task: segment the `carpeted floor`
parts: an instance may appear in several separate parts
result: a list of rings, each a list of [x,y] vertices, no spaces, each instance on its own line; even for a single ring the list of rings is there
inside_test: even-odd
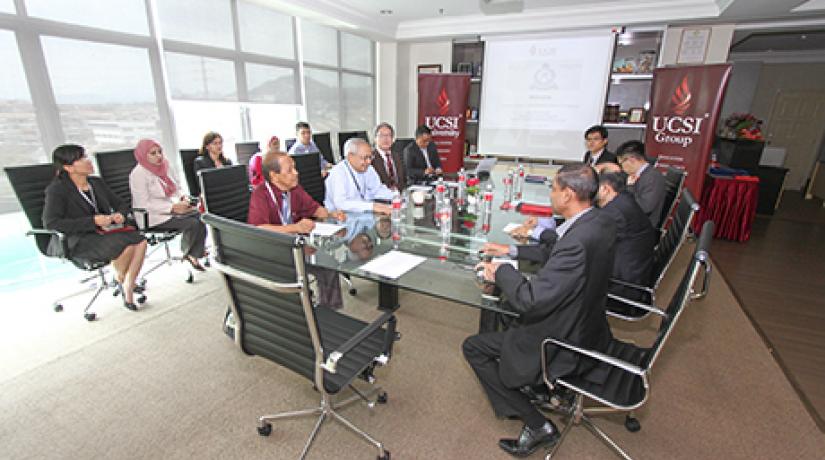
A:
[[[108,296],[99,302],[100,321],[87,324],[77,310],[80,301],[67,305],[67,311],[57,315],[46,308],[44,292],[2,303],[5,317],[13,332],[3,335],[0,375],[0,443],[3,458],[296,458],[313,424],[311,418],[277,423],[270,438],[259,437],[255,429],[258,415],[313,406],[318,400],[307,380],[262,359],[242,355],[219,330],[226,303],[218,275],[213,269],[190,286],[182,282],[178,271],[170,269],[151,280],[147,310],[129,313]],[[637,433],[626,432],[619,416],[608,417],[599,424],[636,458],[821,458],[825,441],[774,360],[742,312],[722,278],[714,276],[709,297],[690,305],[657,363],[649,402],[638,414],[643,429]],[[401,292],[398,326],[403,335],[388,366],[377,371],[379,383],[389,392],[389,403],[370,412],[362,405],[352,405],[342,413],[384,443],[395,459],[505,459],[496,446],[498,437],[516,435],[521,423],[495,419],[478,383],[460,355],[460,343],[477,328],[478,311],[419,295]],[[375,450],[336,423],[323,426],[308,458],[355,459],[375,458]],[[559,459],[613,459],[613,454],[583,428],[575,428],[561,449]],[[356,280],[360,294],[347,300],[346,310],[359,317],[374,315],[375,286]],[[655,323],[628,325],[614,323],[615,334],[645,343],[653,334]],[[668,297],[676,277],[671,277],[663,289]],[[683,254],[675,268],[682,270],[686,261]]]

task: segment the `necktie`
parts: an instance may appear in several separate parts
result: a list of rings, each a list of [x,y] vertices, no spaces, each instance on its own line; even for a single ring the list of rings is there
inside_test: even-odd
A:
[[[290,209],[289,196],[287,192],[282,192],[281,197],[282,197],[281,210],[281,220],[282,225],[288,225],[292,223],[291,214]]]
[[[395,179],[395,173],[393,164],[392,159],[392,153],[387,153],[389,154],[385,154],[385,158],[386,162],[387,170],[390,180],[390,182],[394,184],[396,182]]]

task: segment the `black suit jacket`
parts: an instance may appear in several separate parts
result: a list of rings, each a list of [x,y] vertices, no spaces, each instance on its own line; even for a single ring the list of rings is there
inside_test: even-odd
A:
[[[67,177],[59,177],[52,181],[45,191],[45,204],[42,216],[43,224],[46,229],[56,230],[66,234],[67,244],[70,251],[74,248],[84,235],[94,233],[97,228],[94,222],[94,214],[108,214],[119,212],[126,217],[129,210],[125,202],[121,201],[109,188],[101,178],[90,176],[88,179],[97,202],[98,212],[94,211],[92,207],[81,195],[74,183]]]
[[[373,156],[372,165],[381,180],[381,182],[389,188],[391,188],[395,185],[389,176],[383,156],[377,149],[373,149]],[[398,182],[397,187],[400,191],[406,188],[407,181],[406,170],[401,152],[395,152],[391,151],[392,160],[395,171],[396,178]]]
[[[500,364],[500,377],[507,387],[514,388],[538,382],[541,371],[540,354],[541,343],[546,337],[551,336],[591,349],[604,351],[612,337],[605,313],[605,301],[614,252],[615,226],[611,218],[593,207],[570,227],[565,235],[554,242],[549,258],[542,268],[528,280],[509,265],[503,265],[496,271],[496,285],[500,288],[512,310],[521,314],[518,323],[504,332]],[[548,356],[549,372],[552,378],[574,375],[586,375],[589,380],[600,383],[607,377],[604,368],[595,368],[594,361],[555,347],[550,347]]]
[[[642,173],[633,185],[629,185],[628,189],[634,196],[640,207],[648,217],[654,228],[658,228],[666,192],[666,184],[664,176],[653,166],[649,165]]]
[[[415,142],[411,142],[404,150],[403,155],[406,168],[406,172],[409,179],[410,183],[422,181],[425,178],[424,171],[427,167],[427,163],[422,154],[421,150]],[[436,146],[434,142],[430,142],[427,147],[428,156],[430,163],[433,168],[441,168],[441,165]]]
[[[193,168],[196,174],[199,170],[208,169],[216,168],[217,165],[208,154],[203,155],[198,155],[195,159]],[[231,165],[231,160],[224,158],[222,162],[223,166],[227,166]]]
[[[654,248],[658,235],[647,217],[631,195],[627,192],[622,192],[602,208],[602,212],[611,217],[615,223],[616,229],[615,256],[612,272],[612,278],[643,286],[649,285],[653,261]],[[611,284],[609,291],[613,293],[632,300],[649,301],[640,291],[620,286],[615,284]],[[608,301],[612,310],[627,311],[615,302]]]
[[[618,162],[616,154],[606,149],[604,149],[602,153],[596,161],[596,165],[600,164],[610,162],[618,164]],[[586,164],[590,164],[591,156],[591,152],[586,150],[582,161]]]

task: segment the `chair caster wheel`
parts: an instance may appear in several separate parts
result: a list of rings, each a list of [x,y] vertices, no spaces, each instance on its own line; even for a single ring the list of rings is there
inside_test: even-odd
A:
[[[86,320],[90,322],[95,320],[96,318],[96,314],[94,313],[84,313],[84,317]]]
[[[385,450],[383,456],[378,455],[377,460],[390,460],[391,456],[389,451]]]
[[[627,416],[625,420],[625,426],[628,431],[633,432],[638,432],[641,428],[640,422],[634,417]]]
[[[189,274],[185,281],[187,283],[192,284],[194,280],[193,274],[191,273],[189,273]]]
[[[209,267],[211,266],[210,262],[208,258],[206,258],[203,263],[204,267]]]
[[[377,395],[376,402],[380,404],[386,404],[388,400],[388,396],[386,391],[382,391]]]
[[[353,296],[357,295],[357,289],[355,288],[350,288],[348,292],[349,294],[349,295]]]
[[[63,311],[63,305],[61,304],[58,304],[54,305],[53,309],[55,312],[59,312]]]
[[[137,299],[137,303],[139,304],[143,304],[146,302],[147,298],[145,295],[140,295]]]
[[[258,426],[257,429],[259,435],[262,436],[268,436],[271,434],[272,430],[272,426],[270,423],[266,423],[262,426]]]

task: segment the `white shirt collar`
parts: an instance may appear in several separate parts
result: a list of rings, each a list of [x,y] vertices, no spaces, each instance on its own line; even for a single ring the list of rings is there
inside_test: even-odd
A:
[[[638,169],[635,175],[637,179],[639,178],[644,171],[649,165],[649,163],[648,162],[644,162],[642,166]]]
[[[581,211],[573,216],[569,219],[565,220],[562,224],[557,227],[556,232],[560,240],[563,237],[569,229],[579,218],[592,209],[592,206]]]

